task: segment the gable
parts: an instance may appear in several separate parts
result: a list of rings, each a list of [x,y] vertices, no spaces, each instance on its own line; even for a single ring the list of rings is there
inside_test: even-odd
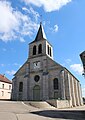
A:
[[[19,75],[20,76],[21,74],[21,76],[26,74],[27,66],[27,60],[20,68],[14,75],[14,76],[18,76]]]
[[[52,58],[47,57],[48,65],[49,70],[50,69],[51,69],[61,68],[59,69],[64,68],[63,66],[51,59]]]

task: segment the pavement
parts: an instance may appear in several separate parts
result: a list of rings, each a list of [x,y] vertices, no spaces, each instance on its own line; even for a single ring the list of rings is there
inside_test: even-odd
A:
[[[85,106],[82,106],[73,108],[59,109],[51,107],[47,107],[47,108],[45,107],[39,108],[39,105],[37,109],[37,106],[33,106],[34,104],[33,105],[29,104],[24,104],[24,102],[8,101],[0,101],[0,120],[85,120]]]

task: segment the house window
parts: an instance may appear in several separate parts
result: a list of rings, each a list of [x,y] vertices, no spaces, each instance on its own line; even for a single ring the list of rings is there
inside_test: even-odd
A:
[[[59,88],[58,83],[58,78],[55,78],[53,81],[54,86],[54,90],[57,90]]]
[[[9,90],[11,90],[11,85],[9,85]]]
[[[4,91],[2,91],[2,96],[4,96]]]
[[[33,49],[33,55],[36,55],[36,46],[34,46]]]
[[[4,89],[4,84],[2,84],[2,89]]]
[[[23,82],[20,82],[19,85],[19,92],[23,92]]]
[[[41,43],[38,47],[38,54],[41,54],[42,52],[42,47]]]

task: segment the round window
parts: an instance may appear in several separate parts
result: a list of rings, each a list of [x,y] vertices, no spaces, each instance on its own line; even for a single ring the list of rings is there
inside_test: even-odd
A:
[[[35,82],[38,82],[40,78],[39,74],[38,76],[37,74],[34,78]]]

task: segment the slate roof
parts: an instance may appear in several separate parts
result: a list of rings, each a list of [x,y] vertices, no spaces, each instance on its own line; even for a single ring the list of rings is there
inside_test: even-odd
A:
[[[42,24],[41,22],[36,36],[34,41],[32,42],[31,43],[39,41],[43,39],[47,40],[45,39],[47,39],[43,28]]]
[[[81,59],[83,54],[84,55],[85,55],[85,51],[83,51],[80,55]]]

